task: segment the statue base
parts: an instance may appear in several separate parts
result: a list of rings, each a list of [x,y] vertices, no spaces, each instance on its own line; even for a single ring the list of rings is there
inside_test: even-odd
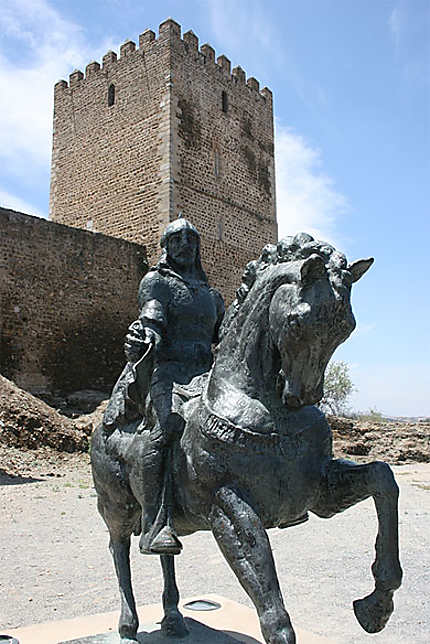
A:
[[[221,631],[209,627],[196,620],[186,617],[185,621],[190,634],[185,638],[186,644],[238,644],[238,640]],[[160,623],[141,624],[137,638],[139,644],[172,644],[175,642],[181,642],[184,644],[184,638],[169,637],[160,632]],[[119,634],[110,632],[61,642],[58,644],[119,644]],[[252,641],[257,643],[257,639]]]
[[[250,644],[264,644],[255,610],[218,595],[208,594],[204,596],[188,598],[181,601],[179,607],[185,619],[190,635],[182,639],[167,637],[160,632],[160,624],[163,614],[161,604],[149,605],[138,608],[138,612],[140,624],[138,636],[138,644],[172,644],[176,642],[184,644]],[[20,644],[101,644],[119,644],[120,640],[117,630],[119,611],[77,618],[44,624],[38,624],[8,631],[9,636],[17,638]],[[333,640],[304,631],[296,626],[297,644],[339,644]],[[186,604],[201,604],[203,599],[221,606],[216,610],[191,610],[185,607]]]

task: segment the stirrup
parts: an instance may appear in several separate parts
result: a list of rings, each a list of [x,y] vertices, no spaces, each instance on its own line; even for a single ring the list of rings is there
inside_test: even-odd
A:
[[[177,536],[170,526],[164,526],[151,543],[149,549],[151,553],[158,554],[177,555],[181,553],[182,545]]]

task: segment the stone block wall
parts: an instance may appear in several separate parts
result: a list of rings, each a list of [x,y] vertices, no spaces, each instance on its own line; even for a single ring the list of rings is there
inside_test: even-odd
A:
[[[265,244],[278,241],[275,206],[274,146],[272,93],[266,87],[260,92],[258,80],[247,78],[240,66],[231,70],[231,62],[223,55],[217,57],[212,47],[206,43],[199,47],[197,36],[188,31],[181,40],[178,29],[172,32],[170,43],[172,54],[172,130],[173,134],[172,169],[175,211],[183,211],[202,233],[202,257],[210,280],[230,302],[239,283],[242,271],[247,262],[257,257]]]
[[[94,61],[86,67],[85,76],[78,70],[70,74],[69,83],[61,80],[54,89],[53,148],[51,174],[50,211],[54,221],[114,236],[146,245],[151,259],[157,254],[160,231],[169,222],[169,123],[168,80],[165,76],[169,67],[170,51],[165,39],[151,40],[151,32],[141,35],[141,47],[137,51],[134,43],[128,41],[121,47],[120,56],[110,50],[103,58],[102,65]]]
[[[145,244],[151,265],[159,256],[159,239],[163,229],[180,211],[196,225],[202,236],[202,258],[211,284],[220,289],[227,301],[232,299],[245,263],[258,256],[265,243],[277,241],[275,196],[273,118],[272,93],[266,88],[260,89],[257,79],[247,78],[240,66],[232,69],[228,57],[216,55],[210,44],[199,45],[198,38],[190,31],[181,36],[181,26],[171,19],[160,24],[158,37],[149,29],[139,37],[139,47],[129,40],[120,47],[120,56],[108,51],[101,64],[92,61],[83,73],[78,70],[55,86],[53,149],[51,183],[51,216],[55,221]]]
[[[45,390],[67,392],[88,388],[111,389],[124,364],[123,341],[128,325],[137,316],[137,292],[139,283],[147,269],[145,248],[137,244],[55,223],[6,209],[0,208],[0,329],[1,333],[0,356],[0,372],[26,390],[40,392]]]

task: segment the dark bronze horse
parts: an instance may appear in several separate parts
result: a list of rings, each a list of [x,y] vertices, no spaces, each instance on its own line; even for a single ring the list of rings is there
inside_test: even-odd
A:
[[[200,395],[190,395],[182,410],[186,425],[181,439],[173,448],[171,467],[174,495],[170,501],[171,519],[179,536],[199,530],[211,530],[224,556],[255,605],[265,641],[271,644],[294,644],[296,637],[282,599],[266,528],[291,526],[306,520],[310,511],[326,519],[369,497],[374,499],[378,520],[375,561],[371,567],[376,587],[370,595],[354,602],[355,615],[363,628],[370,633],[381,631],[393,611],[393,591],[400,586],[402,573],[398,557],[398,489],[389,465],[379,461],[361,465],[333,458],[331,432],[323,413],[315,405],[322,397],[325,368],[336,347],[350,335],[356,325],[350,303],[351,284],[361,277],[374,260],[360,260],[348,265],[344,256],[329,245],[314,241],[310,236],[304,234],[279,242],[276,253],[264,254],[256,264],[253,282],[245,299],[234,304],[227,315],[215,362],[205,381]],[[101,425],[93,438],[92,459],[99,510],[107,525],[121,596],[119,630],[122,642],[135,641],[138,622],[131,583],[129,559],[130,535],[139,533],[145,504],[144,491],[145,462],[150,446],[148,422],[143,419],[114,429]],[[185,623],[177,607],[179,596],[174,573],[174,556],[164,555],[161,560],[165,583],[163,596],[164,616],[161,629],[169,635],[185,636]]]

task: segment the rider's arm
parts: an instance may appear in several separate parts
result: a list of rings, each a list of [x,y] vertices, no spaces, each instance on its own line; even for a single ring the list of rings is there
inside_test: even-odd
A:
[[[138,297],[140,310],[139,317],[130,327],[126,338],[125,347],[126,358],[134,363],[140,358],[144,351],[144,347],[149,343],[154,343],[157,349],[162,340],[167,323],[166,313],[170,294],[165,279],[155,271],[150,271],[143,279],[140,284]]]

